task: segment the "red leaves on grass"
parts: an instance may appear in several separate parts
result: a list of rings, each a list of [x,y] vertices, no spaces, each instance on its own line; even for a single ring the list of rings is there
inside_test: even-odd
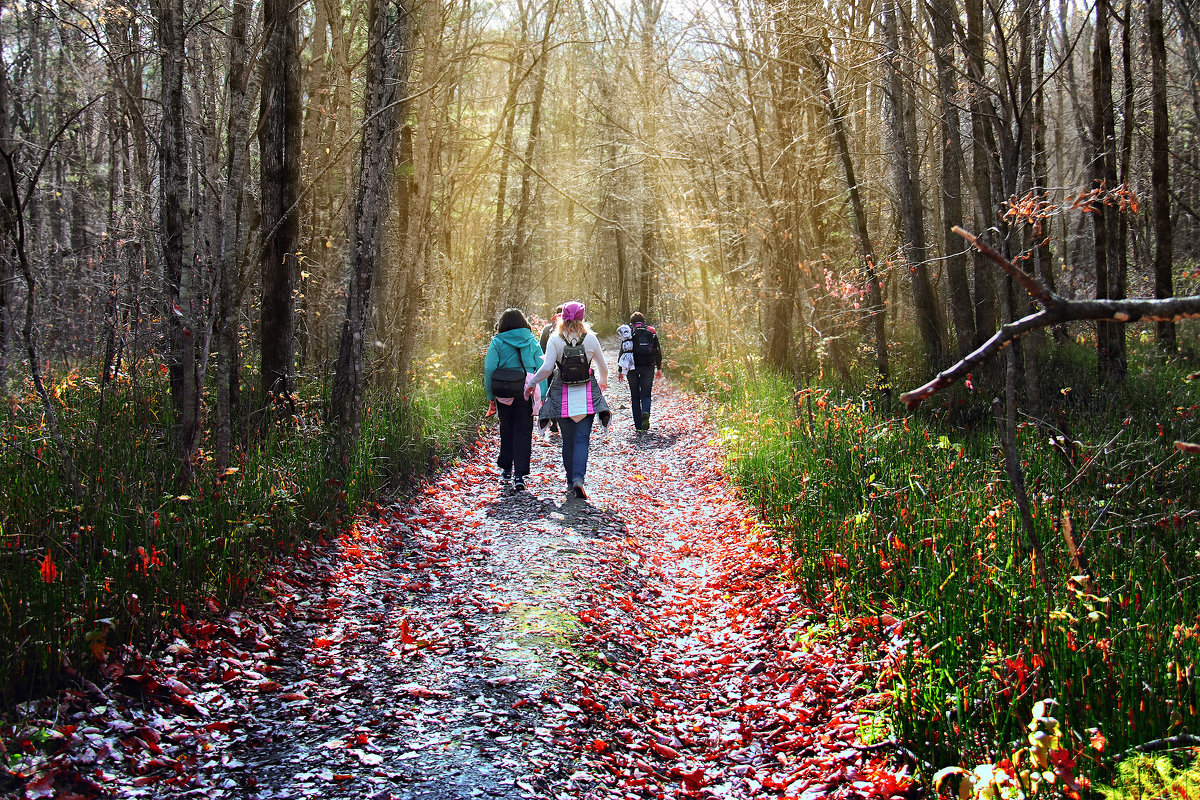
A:
[[[40,565],[40,572],[43,582],[50,583],[57,579],[59,572],[55,564],[49,551],[46,554]]]

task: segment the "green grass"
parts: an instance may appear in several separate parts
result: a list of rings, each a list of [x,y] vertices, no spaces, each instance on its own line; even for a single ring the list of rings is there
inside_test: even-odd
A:
[[[821,389],[797,392],[789,382],[744,363],[683,366],[685,376],[711,397],[732,476],[783,537],[795,559],[796,578],[812,596],[850,619],[888,613],[905,622],[902,633],[865,657],[878,664],[891,689],[891,730],[934,767],[979,762],[1018,742],[1033,702],[1048,696],[1060,701],[1059,715],[1075,735],[1073,749],[1084,773],[1096,769],[1104,756],[1089,744],[1093,727],[1108,739],[1107,754],[1199,726],[1196,667],[1200,666],[1200,484],[1197,461],[1174,450],[1173,439],[1200,440],[1200,387],[1187,384],[1180,369],[1136,364],[1125,394],[1106,397],[1087,385],[1092,371],[1083,348],[1065,348],[1044,366],[1043,392],[1060,400],[1048,418],[1081,444],[1069,459],[1052,448],[1048,432],[1026,420],[1018,434],[1024,472],[1034,506],[1036,532],[1045,549],[1051,584],[1049,605],[1035,574],[1030,552],[986,412],[974,415],[974,432],[947,424],[966,393],[948,397],[929,413],[914,416],[879,408],[872,399]],[[1065,510],[1089,566],[1086,579],[1067,552],[1060,519]]]
[[[362,435],[344,484],[329,473],[318,403],[301,404],[302,415],[271,428],[256,440],[244,442],[231,469],[218,474],[203,450],[195,478],[182,495],[170,488],[176,470],[170,441],[165,382],[147,374],[106,387],[103,396],[96,382],[76,372],[55,381],[59,420],[85,487],[81,500],[59,478],[56,453],[44,425],[40,406],[30,394],[15,399],[0,416],[0,672],[5,675],[0,700],[10,703],[47,688],[61,676],[64,662],[83,669],[121,643],[143,642],[181,620],[242,599],[273,559],[317,538],[346,513],[362,509],[384,491],[395,490],[455,455],[475,433],[484,398],[477,380],[464,381],[441,371],[423,374],[405,397],[374,395],[367,402]]]

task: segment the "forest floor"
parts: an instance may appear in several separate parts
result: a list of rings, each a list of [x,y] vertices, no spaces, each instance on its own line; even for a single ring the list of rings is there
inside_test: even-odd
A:
[[[889,751],[862,745],[861,727],[886,700],[872,688],[882,645],[860,628],[834,625],[781,575],[787,561],[724,477],[713,431],[693,398],[662,380],[656,388],[652,432],[633,432],[626,384],[613,383],[614,426],[606,438],[594,433],[588,472],[590,500],[564,499],[559,438],[536,440],[529,491],[518,492],[497,482],[494,427],[456,466],[422,486],[415,499],[376,509],[342,536],[289,559],[263,581],[262,600],[188,625],[153,659],[126,650],[110,652],[102,681],[83,681],[59,698],[30,704],[8,744],[0,791],[14,797],[420,798],[889,797],[917,791]]]

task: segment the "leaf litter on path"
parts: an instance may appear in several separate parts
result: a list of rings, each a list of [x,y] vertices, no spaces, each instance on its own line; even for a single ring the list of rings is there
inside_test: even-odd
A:
[[[154,660],[127,649],[110,654],[103,687],[87,681],[53,701],[30,704],[20,728],[7,730],[8,784],[13,797],[410,798],[611,798],[892,797],[913,791],[911,779],[885,753],[855,747],[861,719],[886,699],[873,693],[862,637],[846,635],[813,641],[795,634],[824,614],[783,577],[786,559],[724,477],[712,434],[694,400],[662,381],[656,391],[652,432],[632,432],[625,385],[611,387],[618,418],[607,438],[594,434],[589,466],[590,501],[563,500],[559,440],[535,441],[530,491],[518,493],[497,483],[495,434],[476,445],[456,467],[426,484],[411,503],[378,507],[335,541],[283,562],[262,584],[266,601],[210,620],[190,620]]]

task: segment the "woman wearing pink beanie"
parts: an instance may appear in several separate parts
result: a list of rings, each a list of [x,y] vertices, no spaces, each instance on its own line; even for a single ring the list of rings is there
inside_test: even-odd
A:
[[[599,414],[604,425],[610,417],[609,407],[603,395],[608,383],[608,369],[599,340],[584,321],[586,309],[583,303],[573,301],[565,304],[555,333],[550,336],[542,366],[526,379],[526,397],[530,396],[536,383],[554,375],[539,415],[542,421],[557,420],[562,434],[563,460],[568,496],[587,500],[585,482],[590,436],[595,416]]]

